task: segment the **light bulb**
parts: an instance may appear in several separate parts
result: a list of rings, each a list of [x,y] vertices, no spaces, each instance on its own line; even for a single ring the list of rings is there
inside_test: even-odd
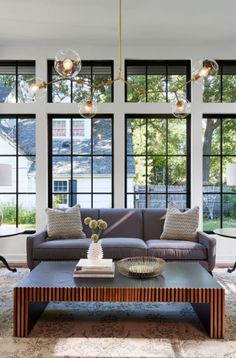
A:
[[[39,99],[45,96],[46,92],[46,88],[47,86],[46,82],[41,79],[41,78],[38,77],[32,80],[29,80],[29,86],[30,84],[28,96],[31,101],[35,100],[36,96],[36,94],[38,99]]]
[[[205,59],[201,61],[199,61],[193,66],[192,79],[195,81],[205,78],[213,77],[217,75],[218,71],[218,65],[216,61],[212,59]]]
[[[39,90],[39,85],[35,83],[31,85],[31,89],[33,94],[36,94]]]
[[[69,59],[65,59],[63,62],[63,66],[65,71],[70,71],[73,67],[73,62],[72,60],[68,58]]]
[[[72,49],[66,48],[67,49],[62,49],[57,52],[55,56],[54,65],[54,67],[56,71],[60,76],[69,78],[73,78],[78,75],[81,69],[81,59],[78,53]]]
[[[97,112],[97,103],[96,101],[91,99],[87,99],[79,103],[79,111],[80,115],[84,118],[91,118],[95,116]]]
[[[187,117],[190,112],[190,103],[185,99],[177,99],[177,101],[172,104],[172,111],[173,115],[177,118],[183,118]]]

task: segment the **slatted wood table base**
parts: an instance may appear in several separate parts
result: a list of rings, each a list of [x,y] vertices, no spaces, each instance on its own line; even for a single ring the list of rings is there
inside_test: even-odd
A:
[[[57,288],[51,287],[16,287],[14,290],[14,336],[21,337],[26,337],[49,302],[54,301],[77,302],[170,302],[182,302],[191,303],[192,305],[209,334],[211,338],[224,338],[224,288],[120,288],[114,287],[110,288],[104,287],[69,287],[71,288],[61,287]]]

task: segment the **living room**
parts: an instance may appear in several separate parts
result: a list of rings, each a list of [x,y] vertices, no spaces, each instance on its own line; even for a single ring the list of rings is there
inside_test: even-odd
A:
[[[129,0],[84,0],[52,3],[44,0],[37,4],[28,0],[7,2],[2,0],[0,31],[0,195],[1,222],[0,254],[16,272],[10,272],[2,262],[0,273],[0,281],[2,289],[0,334],[1,340],[0,354],[4,357],[163,357],[236,357],[236,315],[233,302],[236,286],[236,271],[227,272],[234,267],[236,247],[236,190],[235,158],[236,154],[236,66],[234,2],[199,2],[193,7],[185,0],[176,2]],[[146,230],[148,240],[155,225],[166,231],[168,223],[151,222],[148,209],[164,210],[172,204],[183,214],[186,209],[199,207],[197,228],[213,246],[204,251],[205,258],[198,258],[207,274],[225,289],[225,333],[211,339],[191,307],[184,303],[161,303],[157,314],[149,300],[144,310],[139,302],[101,303],[50,303],[28,336],[27,342],[13,331],[13,288],[37,269],[40,261],[47,261],[48,248],[37,250],[34,246],[34,235],[44,231],[49,222],[49,207],[57,211],[81,206],[83,230],[87,236],[83,250],[89,246],[91,231],[84,223],[85,216],[104,220],[108,225],[101,240],[105,258],[119,260],[131,256],[150,256],[146,250],[137,254],[135,239]],[[127,213],[139,209],[142,217],[122,222],[123,213],[109,214],[111,209],[127,209]],[[116,257],[110,257],[109,236],[113,229],[120,254]],[[127,226],[133,235],[128,242],[134,246],[124,257],[122,246]],[[192,249],[196,244],[191,241],[174,250],[175,260],[154,254],[168,261],[178,261],[177,250]],[[63,72],[59,65],[66,59],[70,71],[70,59],[75,65],[75,73]],[[45,236],[44,246],[51,245],[55,261],[59,249]],[[79,261],[75,249],[70,259]],[[201,74],[209,64],[210,69],[206,76]],[[140,279],[140,286],[152,281]],[[84,113],[88,106],[91,113]],[[41,88],[35,91],[34,84]]]

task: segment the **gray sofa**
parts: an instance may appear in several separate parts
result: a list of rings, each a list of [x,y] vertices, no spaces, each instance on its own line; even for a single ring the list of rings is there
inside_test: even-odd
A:
[[[202,232],[198,232],[198,242],[178,240],[160,240],[160,236],[163,230],[166,209],[81,209],[81,210],[82,223],[85,217],[89,216],[95,219],[101,218],[108,222],[108,228],[104,232],[102,236],[102,245],[104,253],[104,258],[112,258],[116,260],[132,256],[153,256],[162,258],[168,261],[185,261],[200,262],[210,273],[215,266],[216,244],[215,239]],[[90,229],[84,225],[84,231],[87,237],[84,239],[72,239],[68,238],[57,240],[47,240],[47,230],[45,229],[32,235],[27,237],[27,260],[28,266],[31,270],[42,261],[57,260],[76,260],[86,257],[88,248],[91,241],[90,237],[91,233]]]

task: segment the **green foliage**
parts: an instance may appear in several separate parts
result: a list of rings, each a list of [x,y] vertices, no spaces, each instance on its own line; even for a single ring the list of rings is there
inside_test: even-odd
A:
[[[4,203],[6,204],[2,205],[3,216],[3,220],[4,224],[15,224],[16,222],[16,206],[9,203]],[[18,214],[19,224],[35,224],[36,220],[36,214],[35,210],[27,210],[23,208],[20,206],[18,210]]]

